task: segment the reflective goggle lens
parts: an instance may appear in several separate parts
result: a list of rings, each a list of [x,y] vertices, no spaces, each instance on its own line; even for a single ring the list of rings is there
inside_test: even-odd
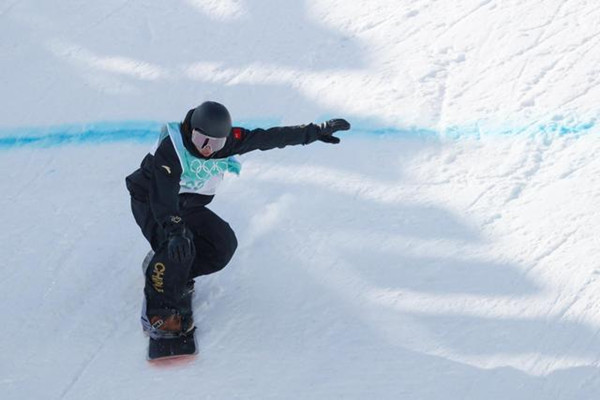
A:
[[[222,138],[214,138],[207,135],[198,130],[194,129],[192,132],[192,141],[197,148],[201,150],[209,146],[213,152],[217,152],[223,148],[227,139],[226,137]]]

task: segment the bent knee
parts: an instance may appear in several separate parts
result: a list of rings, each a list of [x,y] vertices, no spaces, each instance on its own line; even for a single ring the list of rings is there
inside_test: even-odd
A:
[[[213,267],[215,272],[221,270],[227,266],[231,260],[238,246],[238,242],[234,232],[231,229],[227,239],[220,244],[220,248]]]

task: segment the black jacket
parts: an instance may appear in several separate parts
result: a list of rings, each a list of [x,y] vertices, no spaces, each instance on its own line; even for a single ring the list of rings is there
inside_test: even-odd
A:
[[[133,198],[142,202],[149,203],[156,221],[163,227],[171,216],[180,215],[180,207],[204,206],[212,201],[213,196],[194,194],[179,194],[182,169],[171,139],[167,136],[159,145],[154,154],[147,154],[143,160],[140,167],[126,178],[126,186]],[[314,124],[307,125],[248,130],[241,128],[233,128],[226,142],[224,148],[210,156],[217,159],[246,153],[255,150],[266,150],[293,145],[306,145],[319,139],[320,127]],[[192,109],[181,125],[180,129],[186,149],[199,158],[203,158],[191,141],[191,130],[189,126],[189,119]]]

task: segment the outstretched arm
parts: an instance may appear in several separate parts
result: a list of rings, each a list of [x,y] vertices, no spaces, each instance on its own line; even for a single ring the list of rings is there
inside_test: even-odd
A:
[[[296,126],[280,127],[276,127],[268,129],[261,129],[247,130],[243,128],[233,128],[230,136],[224,148],[216,153],[214,157],[219,158],[237,154],[241,154],[256,150],[268,150],[276,148],[281,148],[292,145],[306,145],[318,140],[329,143],[338,144],[340,139],[332,135],[337,131],[350,129],[350,125],[346,120],[340,119],[333,119],[318,125],[312,124]]]

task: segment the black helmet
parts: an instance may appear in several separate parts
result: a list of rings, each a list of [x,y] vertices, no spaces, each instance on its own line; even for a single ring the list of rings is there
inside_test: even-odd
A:
[[[191,130],[195,129],[200,131],[209,136],[216,138],[220,138],[227,137],[231,131],[232,125],[231,117],[226,107],[219,103],[211,101],[208,101],[203,103],[194,110],[191,117]]]

